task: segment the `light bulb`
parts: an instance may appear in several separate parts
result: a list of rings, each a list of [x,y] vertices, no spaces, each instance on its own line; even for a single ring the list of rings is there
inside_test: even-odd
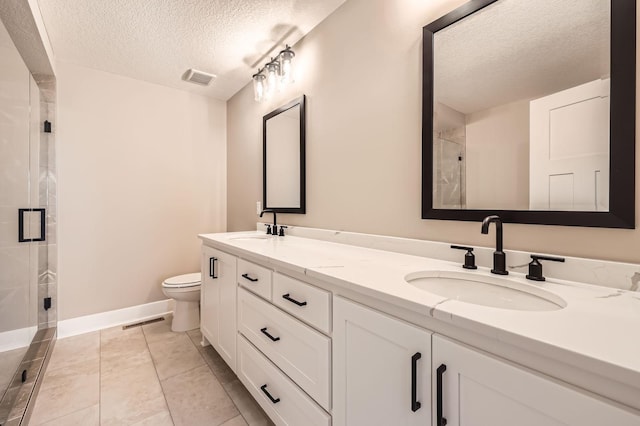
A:
[[[293,82],[293,67],[292,60],[295,54],[287,44],[285,50],[281,51],[279,55],[281,62],[281,84],[286,85]]]
[[[280,65],[277,60],[273,59],[266,65],[267,77],[266,75],[267,92],[267,96],[269,97],[276,92],[279,88],[279,82],[278,76],[279,78]]]
[[[264,74],[260,71],[252,76],[253,80],[254,92],[254,99],[259,102],[265,99],[265,82],[266,78]]]

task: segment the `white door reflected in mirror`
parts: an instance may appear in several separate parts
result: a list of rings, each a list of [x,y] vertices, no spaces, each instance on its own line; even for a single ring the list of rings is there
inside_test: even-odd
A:
[[[609,210],[609,79],[592,81],[530,102],[530,186],[529,197],[531,210],[605,211]]]

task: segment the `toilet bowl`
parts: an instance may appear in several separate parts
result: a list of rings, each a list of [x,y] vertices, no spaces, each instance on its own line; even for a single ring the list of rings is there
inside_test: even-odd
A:
[[[162,284],[163,292],[166,296],[175,300],[175,305],[171,330],[175,332],[180,332],[194,329],[199,327],[200,323],[199,305],[200,297],[201,277],[201,273],[190,273],[168,278]]]

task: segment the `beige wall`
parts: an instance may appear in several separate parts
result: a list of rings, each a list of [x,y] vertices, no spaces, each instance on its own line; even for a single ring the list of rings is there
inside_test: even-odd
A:
[[[421,87],[422,27],[460,4],[465,0],[349,0],[295,46],[297,64],[302,67],[297,83],[271,102],[264,104],[253,102],[251,86],[247,86],[228,101],[228,227],[229,231],[254,229],[256,220],[255,202],[261,199],[261,120],[263,115],[302,93],[307,94],[307,215],[279,215],[280,221],[297,225],[489,246],[494,244],[493,230],[488,236],[480,235],[480,223],[421,220]],[[640,230],[625,230],[507,224],[505,228],[505,247],[514,249],[635,262],[640,262]]]
[[[486,209],[525,210],[529,209],[529,100],[523,100],[472,113],[466,115],[466,193],[467,209]]]
[[[160,285],[164,277],[199,270],[199,241],[196,235],[202,232],[224,231],[226,224],[226,103],[173,89],[64,63],[58,63],[59,209],[59,320],[141,304],[164,299]]]

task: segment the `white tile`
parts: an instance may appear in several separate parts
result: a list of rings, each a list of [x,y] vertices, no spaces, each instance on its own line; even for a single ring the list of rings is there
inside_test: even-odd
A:
[[[0,275],[0,288],[13,288],[25,285],[25,282],[28,283],[30,268],[30,251],[28,245],[5,247],[0,247],[0,271],[3,271]]]
[[[29,327],[31,325],[29,319],[29,291],[28,286],[24,286],[17,288],[0,288],[0,332],[2,332]]]

